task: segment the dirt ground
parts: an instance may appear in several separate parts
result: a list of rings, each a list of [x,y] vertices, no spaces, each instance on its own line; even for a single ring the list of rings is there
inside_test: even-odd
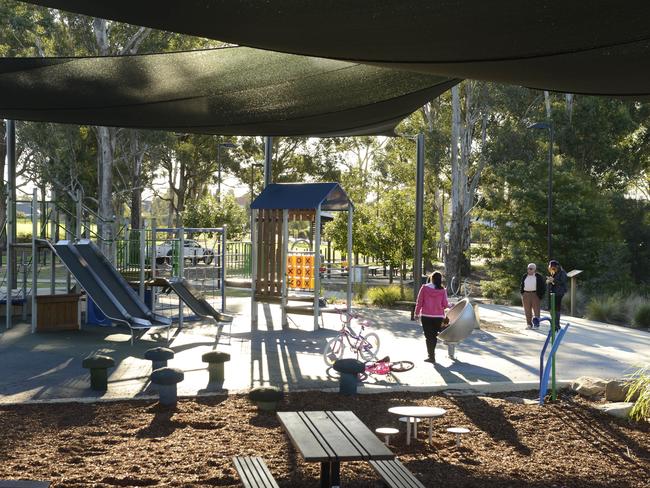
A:
[[[230,457],[238,455],[258,455],[264,458],[281,487],[318,487],[319,464],[304,462],[288,440],[274,414],[259,411],[243,396],[218,396],[181,401],[175,409],[162,408],[156,402],[136,401],[118,403],[29,405],[0,407],[0,479],[31,479],[52,480],[55,487],[173,486],[186,487],[211,486],[240,486]],[[396,418],[386,411],[391,406],[416,404],[443,407],[449,412],[435,421],[433,446],[426,443],[426,429],[423,425],[418,440],[406,447],[403,434],[393,439],[392,448],[402,462],[428,487],[650,487],[650,426],[612,418],[594,410],[587,401],[565,392],[556,404],[543,406],[511,404],[500,398],[507,395],[487,397],[450,397],[440,394],[395,393],[344,397],[333,393],[308,392],[289,394],[280,406],[280,410],[353,410],[369,427],[396,426]],[[377,477],[366,463],[342,463],[342,486],[378,487]],[[453,437],[444,430],[452,426],[466,426],[472,431],[463,438],[461,450],[457,450]],[[518,396],[535,397],[531,392]]]

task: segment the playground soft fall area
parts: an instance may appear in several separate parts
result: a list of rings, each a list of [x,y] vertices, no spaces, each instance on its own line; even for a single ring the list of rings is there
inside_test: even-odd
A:
[[[1,407],[0,425],[3,431],[0,476],[7,478],[51,479],[56,487],[97,486],[240,486],[231,458],[235,456],[262,454],[279,486],[293,487],[318,486],[319,464],[304,462],[286,437],[274,413],[259,410],[245,395],[229,395],[180,401],[175,409],[144,401],[90,404],[84,403]],[[331,408],[354,411],[368,426],[393,425],[397,422],[386,410],[394,405],[430,405],[445,408],[448,415],[435,421],[433,442],[429,444],[425,427],[419,427],[418,438],[408,447],[399,435],[390,440],[392,449],[425,486],[492,487],[603,487],[646,487],[650,474],[650,427],[646,424],[631,424],[596,411],[589,402],[577,395],[563,391],[557,403],[543,407],[508,402],[503,394],[484,396],[455,396],[408,393],[367,395],[351,398],[334,393],[305,392],[288,395],[278,409],[319,410]],[[379,481],[366,461],[342,465],[341,480],[346,486],[375,487]],[[454,436],[444,430],[453,425],[463,425],[469,429],[457,446]],[[536,392],[522,392],[520,398],[533,398]]]

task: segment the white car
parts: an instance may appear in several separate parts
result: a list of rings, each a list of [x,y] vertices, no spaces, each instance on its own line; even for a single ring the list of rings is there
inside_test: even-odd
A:
[[[184,241],[184,251],[183,253],[185,262],[195,264],[200,261],[204,262],[206,264],[210,264],[214,258],[214,251],[203,247],[195,240],[188,239]],[[174,245],[177,245],[178,241],[168,240],[157,246],[156,251],[156,259],[159,264],[165,263],[170,263],[172,258]]]

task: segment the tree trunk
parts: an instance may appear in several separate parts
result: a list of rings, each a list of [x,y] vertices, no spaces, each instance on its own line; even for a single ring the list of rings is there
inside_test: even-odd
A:
[[[439,235],[439,246],[438,259],[444,263],[446,262],[447,256],[447,252],[445,240],[445,231],[444,208],[444,196],[441,188],[437,187],[435,191],[434,197],[436,210],[438,215]]]
[[[461,128],[460,94],[458,84],[452,88],[452,116],[451,139],[451,178],[452,182],[451,193],[451,219],[449,233],[448,253],[446,257],[445,266],[445,271],[447,283],[450,283],[453,277],[458,277],[460,273],[460,256],[462,248],[462,232],[463,196],[461,164],[459,160],[459,143]]]
[[[112,186],[113,180],[112,176],[113,164],[114,134],[114,129],[103,127],[96,127],[98,147],[99,207],[98,212],[100,219],[98,225],[99,235],[101,240],[100,245],[101,250],[109,260],[112,260],[112,243],[113,227],[112,223],[114,214],[112,200]]]
[[[145,152],[140,146],[139,133],[136,131],[131,131],[131,156],[133,159],[131,175],[133,179],[133,187],[131,193],[131,229],[139,229],[142,227],[141,216],[141,211],[142,207],[141,203],[142,197],[142,168]]]

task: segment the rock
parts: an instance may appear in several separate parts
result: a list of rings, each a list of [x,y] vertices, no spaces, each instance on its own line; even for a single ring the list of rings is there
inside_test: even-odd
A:
[[[519,397],[505,397],[504,400],[511,403],[525,405],[535,405],[539,404],[539,401],[537,400],[528,399]]]
[[[620,380],[613,380],[607,383],[606,388],[605,397],[607,401],[612,402],[624,402],[627,400],[627,396],[629,388],[626,381]],[[639,396],[638,391],[631,400],[636,401]]]
[[[468,388],[466,389],[448,389],[443,391],[443,394],[450,397],[461,397],[478,396],[482,393],[473,389]]]
[[[634,405],[634,402],[614,402],[601,405],[597,405],[596,408],[606,413],[615,417],[622,418],[627,418]]]
[[[571,385],[571,389],[581,395],[587,397],[591,397],[603,395],[605,392],[608,381],[598,378],[584,376],[575,380]]]

